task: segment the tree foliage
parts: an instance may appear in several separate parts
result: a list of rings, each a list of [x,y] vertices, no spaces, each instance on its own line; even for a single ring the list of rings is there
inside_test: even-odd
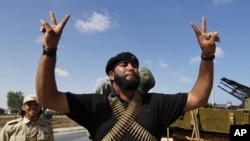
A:
[[[0,109],[0,115],[6,114],[5,113],[5,109],[1,108]]]
[[[7,104],[10,110],[13,111],[17,111],[15,112],[19,111],[20,107],[22,105],[23,97],[24,99],[23,94],[23,93],[19,91],[15,92],[11,91],[9,91],[7,95]]]

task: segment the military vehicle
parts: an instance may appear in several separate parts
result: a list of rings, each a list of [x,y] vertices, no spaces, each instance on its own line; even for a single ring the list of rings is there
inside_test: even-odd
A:
[[[233,80],[228,79],[223,77],[220,82],[223,86],[217,86],[233,96],[238,99],[243,103],[237,106],[231,106],[229,102],[226,107],[219,107],[215,104],[216,105],[209,105],[206,107],[199,108],[192,111],[186,113],[177,120],[167,128],[167,137],[172,137],[174,141],[200,140],[201,141],[230,141],[230,125],[250,125],[250,87],[241,84]]]

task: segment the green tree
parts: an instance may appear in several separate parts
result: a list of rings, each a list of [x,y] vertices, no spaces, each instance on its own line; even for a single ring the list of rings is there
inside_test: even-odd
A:
[[[7,104],[9,108],[12,112],[16,112],[17,113],[19,111],[22,104],[23,99],[24,97],[23,98],[23,93],[19,91],[15,92],[11,91],[9,91],[7,95]]]
[[[5,109],[1,108],[0,109],[0,115],[6,114],[5,113]]]

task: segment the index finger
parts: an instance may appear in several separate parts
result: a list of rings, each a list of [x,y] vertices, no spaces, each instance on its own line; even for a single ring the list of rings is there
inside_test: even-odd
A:
[[[190,24],[192,27],[197,37],[201,35],[201,34],[197,26],[192,22],[190,22]]]
[[[206,18],[204,17],[202,17],[201,30],[202,33],[206,33],[207,29],[206,31]]]
[[[63,28],[66,24],[68,20],[70,17],[70,16],[71,15],[67,14],[60,23],[62,27]]]
[[[50,13],[50,17],[51,25],[56,25],[57,24],[56,19],[54,13],[55,12],[50,11],[49,15]]]

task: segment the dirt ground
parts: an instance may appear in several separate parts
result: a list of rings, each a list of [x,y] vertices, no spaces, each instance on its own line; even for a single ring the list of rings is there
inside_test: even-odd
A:
[[[53,128],[71,127],[80,126],[77,123],[70,119],[66,116],[53,116],[51,120]],[[11,120],[15,119],[15,116],[13,115],[11,116],[0,116],[0,128],[2,128],[6,122],[10,121]]]

